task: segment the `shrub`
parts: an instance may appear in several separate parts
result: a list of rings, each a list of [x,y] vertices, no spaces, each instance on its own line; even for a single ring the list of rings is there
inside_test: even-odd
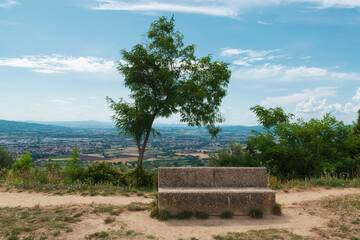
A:
[[[250,217],[258,219],[263,218],[263,211],[260,209],[251,209],[249,213]]]
[[[125,173],[125,181],[127,186],[134,187],[144,187],[149,188],[158,186],[157,185],[157,174],[152,172],[145,171],[142,167],[136,166],[135,168]]]
[[[117,168],[107,163],[103,162],[98,164],[88,166],[84,171],[83,176],[84,179],[88,182],[90,182],[94,184],[99,183],[111,183],[115,185],[123,185],[125,184],[125,180],[124,173],[120,172]]]
[[[224,211],[226,212],[221,213],[220,218],[225,219],[231,219],[233,217],[233,213],[228,211]]]
[[[178,220],[182,220],[191,218],[193,214],[191,211],[184,211],[182,212],[181,212],[172,216],[174,218]]]
[[[28,171],[32,168],[33,164],[32,159],[30,152],[26,152],[28,153],[21,155],[20,159],[15,162],[12,166],[12,168],[16,171]]]
[[[167,210],[159,210],[158,212],[157,219],[162,220],[167,220],[171,218],[172,217],[170,212]]]
[[[208,214],[204,212],[199,211],[195,211],[194,214],[195,217],[199,219],[205,219],[209,218],[209,214]]]
[[[104,221],[105,224],[107,224],[111,223],[115,221],[115,218],[111,217],[107,217]]]
[[[159,212],[158,206],[154,206],[151,210],[150,215],[150,217],[154,218],[158,216]]]
[[[281,216],[282,214],[282,212],[281,205],[276,203],[277,204],[274,204],[272,208],[272,212],[274,215]]]
[[[63,172],[65,176],[69,182],[74,182],[78,180],[82,181],[83,179],[83,174],[84,170],[81,166],[81,162],[79,156],[79,151],[76,147],[75,149],[71,155],[71,159],[66,162],[66,166],[63,171]]]

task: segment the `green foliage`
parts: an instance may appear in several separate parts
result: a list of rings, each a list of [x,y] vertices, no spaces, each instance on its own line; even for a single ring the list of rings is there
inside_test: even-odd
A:
[[[223,212],[222,212],[220,216],[220,218],[225,219],[229,219],[233,218],[233,212],[227,211]]]
[[[325,172],[336,175],[355,172],[357,166],[360,165],[360,158],[352,158],[349,152],[350,140],[350,127],[344,125],[343,121],[337,121],[335,117],[327,113],[321,120],[313,119],[307,122],[302,119],[298,119],[295,123],[289,123],[290,115],[286,115],[279,107],[276,111],[272,109],[267,110],[257,105],[256,109],[252,108],[259,119],[259,122],[266,125],[266,130],[262,133],[253,131],[253,136],[248,139],[247,143],[247,147],[253,155],[261,164],[269,169],[271,174],[284,178],[320,177]]]
[[[6,151],[5,150],[1,145],[0,147],[0,169],[7,168],[7,169],[11,167],[11,166],[15,161],[14,157],[9,153]]]
[[[183,42],[183,35],[175,29],[174,18],[161,17],[150,25],[150,29],[145,35],[145,43],[135,45],[130,51],[122,50],[121,52],[123,61],[119,63],[118,70],[124,77],[124,85],[130,89],[131,93],[132,103],[128,103],[120,99],[119,103],[107,97],[108,105],[115,113],[111,118],[121,133],[132,137],[137,145],[139,153],[138,165],[141,166],[144,153],[150,134],[157,135],[158,133],[152,126],[155,119],[159,117],[168,117],[179,112],[182,122],[186,122],[190,126],[200,126],[205,125],[214,137],[220,130],[215,127],[215,123],[224,121],[219,112],[222,98],[226,95],[226,89],[231,73],[226,63],[211,60],[210,55],[199,59],[194,55],[195,49],[194,45],[185,46]]]
[[[125,183],[125,178],[124,173],[123,173],[117,168],[107,163],[103,162],[89,166],[84,170],[83,177],[86,181],[94,184],[101,183],[111,183],[115,185],[124,185]]]
[[[150,217],[154,218],[158,216],[159,212],[158,206],[154,206],[151,210],[150,213]]]
[[[69,182],[73,182],[77,180],[82,180],[83,178],[83,174],[84,170],[81,166],[81,162],[79,156],[79,149],[77,148],[76,147],[71,155],[69,160],[67,160],[66,165],[63,171],[64,174],[66,178]]]
[[[193,212],[189,211],[185,211],[181,212],[172,216],[172,218],[179,220],[182,220],[189,219],[193,216]]]
[[[256,167],[260,166],[260,162],[255,158],[251,155],[249,151],[245,150],[241,144],[236,144],[235,140],[231,140],[227,148],[223,148],[219,150],[216,154],[210,154],[210,160],[208,165],[211,167]]]
[[[272,208],[272,212],[274,215],[281,216],[282,214],[282,212],[281,205],[276,203],[277,204],[274,204]]]
[[[207,219],[209,218],[209,214],[205,212],[197,211],[195,211],[194,214],[195,217],[199,219]]]
[[[30,152],[26,152],[28,153],[21,155],[20,159],[16,160],[16,162],[12,165],[12,169],[15,171],[28,171],[32,168],[33,164],[32,159]]]
[[[125,173],[125,181],[127,186],[134,187],[141,187],[150,188],[156,186],[157,186],[157,174],[152,172],[145,171],[142,167],[136,166],[135,168]]]
[[[251,209],[249,212],[250,217],[258,219],[263,218],[263,211],[260,209]]]
[[[171,217],[171,213],[169,211],[165,210],[158,210],[157,219],[160,220],[164,221],[170,219]]]
[[[258,119],[259,123],[264,126],[264,128],[268,129],[282,123],[289,123],[289,122],[294,115],[292,114],[285,114],[284,110],[282,108],[278,107],[274,109],[272,108],[266,109],[260,105],[256,105],[256,106],[250,108],[254,113]]]

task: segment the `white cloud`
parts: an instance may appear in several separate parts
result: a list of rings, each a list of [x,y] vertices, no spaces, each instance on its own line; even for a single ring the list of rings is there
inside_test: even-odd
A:
[[[325,113],[329,112],[336,113],[356,113],[360,108],[360,87],[357,91],[356,95],[351,99],[358,102],[357,103],[349,102],[345,103],[344,106],[341,104],[337,103],[331,104],[327,104],[327,100],[326,98],[319,100],[316,99],[321,97],[319,96],[315,96],[311,97],[308,101],[304,101],[300,102],[296,105],[296,112],[299,113]]]
[[[234,65],[249,66],[253,63],[260,61],[269,60],[273,60],[279,58],[285,57],[287,55],[272,55],[270,54],[276,52],[280,51],[279,49],[269,50],[256,51],[251,49],[240,49],[224,48],[220,54],[222,56],[240,56],[240,58],[234,61],[233,62]]]
[[[290,2],[309,3],[315,4],[319,6],[321,8],[353,8],[360,7],[360,1],[358,0],[290,0]]]
[[[267,63],[262,65],[251,67],[247,67],[237,68],[233,67],[232,72],[232,77],[234,80],[249,81],[249,80],[254,81],[277,82],[287,82],[310,81],[317,81],[321,80],[332,81],[355,80],[360,80],[360,73],[356,73],[336,72],[323,68],[302,66],[294,67],[282,65],[276,65]]]
[[[74,72],[114,72],[115,66],[115,62],[107,60],[102,58],[94,57],[77,57],[58,55],[37,55],[33,56],[26,56],[19,58],[0,58],[0,66],[14,67],[23,68],[27,68],[32,71],[47,74],[57,73]]]
[[[67,98],[67,100],[74,101],[79,100],[79,98],[72,97],[68,97],[70,98]]]
[[[72,103],[69,101],[57,99],[53,99],[55,100],[49,100],[48,102],[52,103],[63,104],[68,104]]]
[[[290,95],[273,97],[268,97],[260,103],[263,105],[268,106],[284,106],[293,104],[301,102],[309,101],[310,99],[315,98],[313,99],[324,97],[333,96],[337,95],[334,87],[319,87],[321,88],[310,89],[306,89],[304,90],[300,93],[295,93]]]
[[[235,18],[240,14],[250,8],[271,6],[288,5],[294,3],[302,3],[304,7],[331,8],[351,8],[360,7],[360,0],[199,0],[195,1],[185,0],[137,0],[129,2],[130,1],[112,0],[97,0],[98,4],[97,6],[92,6],[91,9],[98,10],[138,11],[147,12],[159,11],[164,12],[179,12],[200,14]]]
[[[176,3],[170,3],[166,1],[161,2],[149,1],[126,3],[126,2],[111,0],[99,0],[100,5],[92,8],[92,9],[97,10],[109,10],[132,11],[156,11],[177,12],[192,13],[210,15],[217,16],[236,17],[238,14],[237,9],[230,8],[226,5],[222,6],[216,3],[208,5],[209,4],[201,4],[197,5],[193,4],[184,4],[183,1],[172,1]],[[210,1],[201,1],[206,2],[210,3]]]
[[[262,20],[257,20],[257,23],[263,25],[270,25],[273,23],[268,22],[260,21]]]
[[[360,88],[359,88],[356,93],[354,97],[352,97],[352,100],[359,102],[360,102]]]
[[[21,4],[14,0],[6,0],[4,1],[0,1],[0,7],[7,8],[15,5],[19,5]]]

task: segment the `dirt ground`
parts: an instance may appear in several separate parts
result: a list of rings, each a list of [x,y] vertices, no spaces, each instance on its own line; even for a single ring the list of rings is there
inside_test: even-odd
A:
[[[142,234],[131,238],[125,237],[125,239],[148,239],[154,236],[159,239],[164,239],[168,240],[177,239],[190,239],[194,237],[197,239],[213,239],[212,235],[224,235],[229,232],[244,232],[250,230],[257,230],[274,228],[279,229],[285,229],[305,237],[318,237],[311,229],[315,226],[320,227],[326,224],[330,220],[323,216],[319,216],[310,214],[303,208],[302,203],[352,194],[360,194],[360,189],[347,188],[345,189],[325,189],[320,188],[303,191],[292,190],[288,192],[277,192],[276,197],[277,203],[281,204],[283,215],[281,216],[268,215],[261,219],[253,219],[247,216],[236,216],[231,219],[222,219],[218,217],[210,217],[209,219],[203,220],[192,218],[188,220],[176,220],[160,221],[150,218],[149,211],[125,211],[116,217],[116,222],[112,224],[105,224],[103,217],[90,213],[84,216],[81,221],[72,226],[73,232],[67,233],[63,233],[55,239],[84,239],[84,236],[95,232],[117,230],[122,226]],[[0,207],[30,207],[39,206],[43,207],[70,206],[76,205],[80,207],[85,205],[98,204],[125,205],[135,202],[149,203],[153,199],[136,196],[127,197],[125,196],[88,196],[72,195],[58,196],[40,193],[32,193],[0,192]]]

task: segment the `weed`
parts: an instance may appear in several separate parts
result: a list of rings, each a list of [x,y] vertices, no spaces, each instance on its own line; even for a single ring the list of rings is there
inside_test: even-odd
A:
[[[298,240],[306,240],[307,238],[294,234],[286,230],[282,229],[267,229],[265,230],[253,230],[246,232],[239,233],[231,232],[224,236],[218,235],[213,236],[214,239],[219,240],[245,240],[260,239],[270,239],[274,240],[277,239]]]
[[[272,212],[274,215],[281,216],[282,214],[282,212],[281,205],[276,203],[277,204],[274,204],[272,208]]]
[[[150,216],[150,217],[154,218],[158,216],[159,212],[159,210],[157,206],[155,206],[151,209]]]
[[[159,210],[158,212],[157,219],[162,220],[162,221],[167,220],[171,218],[171,215],[169,211],[165,210]]]
[[[195,211],[194,214],[195,217],[199,219],[205,219],[209,218],[209,214],[205,213],[207,212]]]
[[[173,215],[172,214],[172,218],[179,220],[182,220],[191,218],[193,214],[191,211],[184,211],[177,214]]]
[[[109,236],[109,234],[107,232],[103,231],[99,232],[96,232],[87,236],[87,237],[85,238],[90,240],[94,238],[96,239],[101,238],[105,238]]]
[[[229,219],[233,218],[233,213],[229,211],[224,211],[226,212],[222,212],[220,215],[220,218],[225,219]]]
[[[149,204],[138,202],[133,202],[128,205],[127,204],[127,209],[130,211],[140,211],[149,210],[151,208],[151,204]]]
[[[115,218],[111,217],[108,217],[104,220],[105,224],[109,224],[115,221]]]
[[[259,219],[263,218],[263,211],[260,209],[251,209],[249,212],[250,217],[254,218]]]

